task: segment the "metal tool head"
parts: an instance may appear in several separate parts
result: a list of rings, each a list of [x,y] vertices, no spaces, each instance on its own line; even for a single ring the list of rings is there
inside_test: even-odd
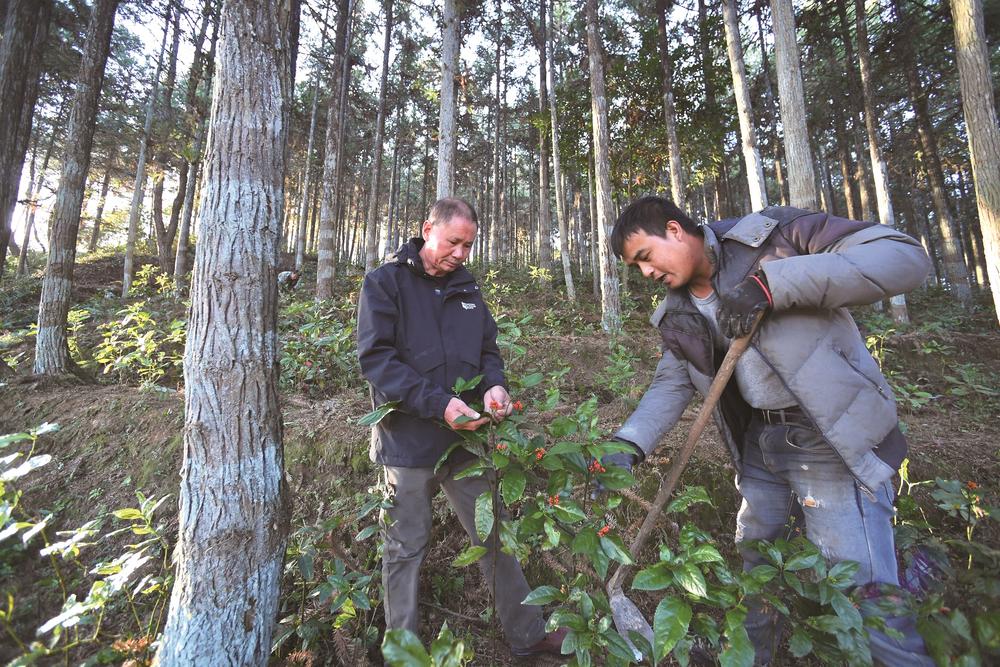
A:
[[[624,638],[632,650],[637,662],[642,660],[642,652],[637,649],[630,637],[630,632],[635,632],[643,636],[652,646],[653,642],[653,631],[641,612],[635,604],[625,594],[620,588],[611,593],[609,601],[615,626],[620,635]]]

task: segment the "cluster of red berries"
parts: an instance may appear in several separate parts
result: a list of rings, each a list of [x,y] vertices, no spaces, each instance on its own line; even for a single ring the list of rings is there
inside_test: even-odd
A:
[[[610,526],[606,525],[597,531],[598,536],[600,537],[604,537],[610,530]]]
[[[491,409],[495,411],[501,409],[502,405],[497,401],[493,400],[490,404]]]
[[[968,481],[966,485],[969,490],[974,490],[972,491],[978,490],[979,486],[976,482],[972,481]]]
[[[594,460],[590,465],[588,469],[593,474],[603,473],[606,472],[606,468],[598,461]]]
[[[559,505],[559,501],[560,499],[558,495],[553,495],[548,497],[548,504],[551,506],[555,506]]]
[[[499,452],[503,452],[507,450],[509,446],[505,443],[501,442],[496,445],[496,450]]]
[[[545,449],[541,448],[536,448],[535,451],[536,460],[541,460],[545,455]]]
[[[522,402],[518,400],[513,403],[513,408],[517,411],[522,411],[524,407]]]

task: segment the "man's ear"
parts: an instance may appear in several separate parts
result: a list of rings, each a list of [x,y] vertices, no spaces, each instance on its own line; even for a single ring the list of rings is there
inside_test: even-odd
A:
[[[433,225],[429,220],[423,223],[421,230],[421,234],[422,238],[426,241],[430,233],[431,229]]]
[[[673,236],[679,239],[680,233],[684,230],[681,226],[677,221],[672,219],[668,219],[665,225],[666,229],[666,236],[668,237]]]

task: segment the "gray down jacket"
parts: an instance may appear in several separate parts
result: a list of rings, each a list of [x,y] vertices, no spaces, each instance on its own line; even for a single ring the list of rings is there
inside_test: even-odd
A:
[[[758,213],[705,226],[705,242],[716,251],[717,261],[713,282],[716,291],[723,294],[759,268],[765,274],[774,299],[774,309],[762,323],[747,354],[760,354],[844,461],[857,481],[869,491],[893,475],[905,450],[905,442],[899,434],[895,400],[887,382],[868,350],[847,307],[869,304],[920,286],[931,264],[920,243],[890,227],[786,207],[771,207]],[[686,289],[670,290],[650,320],[661,333],[663,354],[648,390],[615,437],[634,443],[647,455],[677,422],[696,390],[706,394],[720,360],[714,351],[707,321],[691,302]],[[737,470],[741,470],[740,445],[750,410],[743,404],[743,411],[724,397],[714,417],[733,457]]]

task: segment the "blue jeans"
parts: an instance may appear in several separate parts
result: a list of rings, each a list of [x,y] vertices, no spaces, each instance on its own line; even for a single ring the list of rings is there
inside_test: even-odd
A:
[[[762,554],[741,545],[745,541],[762,539],[773,540],[787,535],[790,515],[804,518],[806,535],[831,563],[852,559],[860,565],[854,579],[857,586],[875,582],[895,585],[899,583],[892,524],[894,495],[889,479],[872,492],[860,486],[851,475],[841,457],[819,433],[808,426],[797,424],[765,424],[754,419],[747,431],[744,441],[742,471],[736,482],[743,499],[737,518],[736,541],[744,560],[744,569],[748,570],[765,562]],[[869,627],[871,653],[874,661],[890,666],[933,665],[911,617],[886,618],[887,625],[901,632],[904,638],[897,640]],[[749,604],[746,628],[755,647],[758,665],[769,663],[780,632],[776,614],[757,604]]]

